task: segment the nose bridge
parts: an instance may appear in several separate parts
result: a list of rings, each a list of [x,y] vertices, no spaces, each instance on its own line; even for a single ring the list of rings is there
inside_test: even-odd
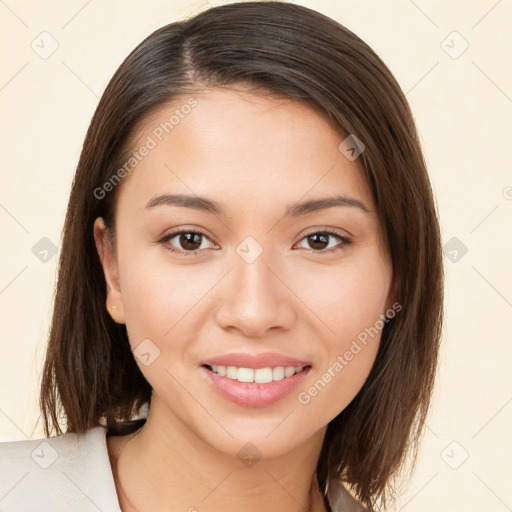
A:
[[[235,256],[235,277],[240,285],[240,288],[245,288],[249,295],[253,294],[258,295],[263,294],[262,298],[266,298],[269,300],[278,292],[276,289],[275,277],[271,269],[276,266],[276,260],[269,248],[264,248],[253,239],[248,238],[236,248],[237,259]],[[268,294],[270,297],[263,297]]]
[[[262,246],[254,237],[246,237],[236,248],[233,254],[233,268],[229,278],[229,285],[224,288],[220,297],[218,297],[219,303],[217,321],[224,327],[235,327],[249,335],[256,336],[271,328],[288,326],[293,314],[289,293],[284,285],[278,277],[280,266],[273,250]]]

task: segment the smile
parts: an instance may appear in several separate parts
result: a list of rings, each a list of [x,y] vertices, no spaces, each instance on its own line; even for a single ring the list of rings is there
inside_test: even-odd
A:
[[[251,368],[230,366],[214,365],[206,365],[210,370],[220,376],[246,383],[252,383],[263,384],[281,380],[292,376],[297,373],[301,372],[306,366],[293,367],[289,366],[286,367],[282,366],[259,368],[255,369]]]
[[[240,406],[255,408],[267,407],[283,399],[299,386],[310,372],[311,365],[295,367],[269,367],[253,369],[254,368],[214,365],[202,365],[200,369],[207,381],[218,394],[225,399]]]

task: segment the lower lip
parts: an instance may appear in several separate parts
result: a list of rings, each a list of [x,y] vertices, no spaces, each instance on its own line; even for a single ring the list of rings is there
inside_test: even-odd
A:
[[[242,406],[256,408],[269,406],[277,402],[292,392],[303,380],[309,372],[312,367],[307,367],[300,372],[280,380],[264,384],[250,383],[246,383],[220,376],[202,365],[201,369],[210,383],[221,396],[230,401]]]

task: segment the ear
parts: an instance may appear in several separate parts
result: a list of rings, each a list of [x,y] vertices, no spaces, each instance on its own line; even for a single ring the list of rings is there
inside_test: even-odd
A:
[[[102,218],[98,217],[94,223],[94,236],[97,250],[102,266],[105,278],[107,290],[106,291],[106,307],[115,322],[121,324],[125,323],[124,309],[119,281],[119,277],[118,268],[114,245],[111,236],[106,227]]]

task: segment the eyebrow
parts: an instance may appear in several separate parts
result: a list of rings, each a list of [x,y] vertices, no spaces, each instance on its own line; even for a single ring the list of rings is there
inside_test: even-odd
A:
[[[149,210],[161,205],[174,206],[189,208],[217,215],[225,216],[225,211],[221,204],[215,201],[199,196],[192,196],[180,194],[161,194],[152,198],[146,205],[145,210]],[[293,204],[286,209],[285,216],[290,216],[295,217],[317,211],[333,207],[346,206],[359,208],[366,213],[372,212],[364,203],[357,199],[342,195],[336,195],[329,197],[321,198]]]

